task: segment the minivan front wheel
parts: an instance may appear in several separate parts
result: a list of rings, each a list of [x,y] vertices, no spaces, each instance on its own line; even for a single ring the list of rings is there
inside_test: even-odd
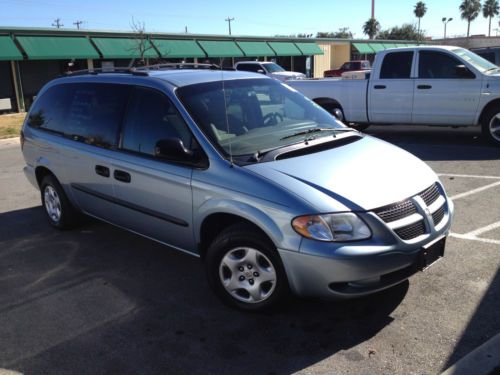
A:
[[[68,199],[62,187],[55,177],[51,175],[46,175],[43,179],[40,185],[42,203],[48,220],[51,225],[59,229],[69,229],[75,226],[78,220],[78,212],[72,205]]]
[[[249,225],[243,224],[236,224],[220,233],[207,250],[206,267],[209,283],[216,293],[224,302],[244,310],[265,310],[276,306],[283,301],[288,293],[288,283],[282,263],[277,252],[268,239]]]

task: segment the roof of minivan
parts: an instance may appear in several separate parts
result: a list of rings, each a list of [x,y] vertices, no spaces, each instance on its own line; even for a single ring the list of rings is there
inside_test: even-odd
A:
[[[261,74],[243,71],[214,70],[202,69],[181,69],[177,70],[149,71],[149,76],[161,79],[179,87],[193,84],[210,82],[221,81],[222,79],[226,80],[239,79],[248,79],[252,78],[271,79]]]

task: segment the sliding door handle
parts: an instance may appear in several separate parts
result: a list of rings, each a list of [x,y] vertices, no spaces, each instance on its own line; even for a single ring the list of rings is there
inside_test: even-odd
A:
[[[118,170],[114,170],[114,178],[119,181],[127,183],[130,183],[131,181],[131,175],[128,173],[124,171]]]
[[[100,175],[104,177],[109,177],[110,175],[110,169],[107,167],[101,165],[97,165],[96,164],[95,169],[96,174]]]
[[[417,89],[430,89],[433,87],[430,85],[417,85]]]

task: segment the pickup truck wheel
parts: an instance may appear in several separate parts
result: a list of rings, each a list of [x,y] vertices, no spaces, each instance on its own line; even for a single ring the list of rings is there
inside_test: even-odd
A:
[[[484,117],[484,120],[482,124],[482,133],[485,138],[491,143],[495,145],[500,146],[500,109],[493,108],[487,112]]]
[[[278,253],[268,239],[248,224],[236,224],[226,229],[220,233],[208,248],[205,263],[209,284],[218,296],[227,304],[248,311],[262,311],[275,307],[285,300],[289,289],[285,271]]]
[[[348,126],[359,131],[363,131],[367,129],[370,125],[371,124],[363,124],[349,123]]]
[[[342,110],[339,105],[333,104],[326,104],[328,105],[324,105],[324,109],[326,110],[338,120],[343,122],[344,120],[344,115]]]

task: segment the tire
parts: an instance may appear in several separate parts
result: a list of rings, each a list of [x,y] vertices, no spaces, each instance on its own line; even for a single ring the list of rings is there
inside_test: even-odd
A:
[[[364,124],[349,123],[348,126],[359,131],[363,131],[367,129],[370,125],[371,124],[362,123]]]
[[[42,205],[50,225],[58,229],[63,230],[70,229],[74,227],[78,224],[80,215],[79,213],[69,201],[62,187],[55,177],[51,175],[47,175],[42,180],[40,186]]]
[[[209,246],[205,259],[205,266],[209,284],[219,298],[226,304],[247,311],[262,311],[275,308],[285,301],[289,294],[288,282],[283,265],[274,245],[263,235],[248,224],[243,223],[233,225],[220,233]]]
[[[489,141],[492,145],[500,146],[500,108],[492,108],[487,111],[483,117],[482,126],[482,133],[483,137]]]
[[[338,120],[342,122],[344,122],[345,118],[341,107],[340,106],[340,105],[334,103],[324,104],[323,108],[327,111]]]

